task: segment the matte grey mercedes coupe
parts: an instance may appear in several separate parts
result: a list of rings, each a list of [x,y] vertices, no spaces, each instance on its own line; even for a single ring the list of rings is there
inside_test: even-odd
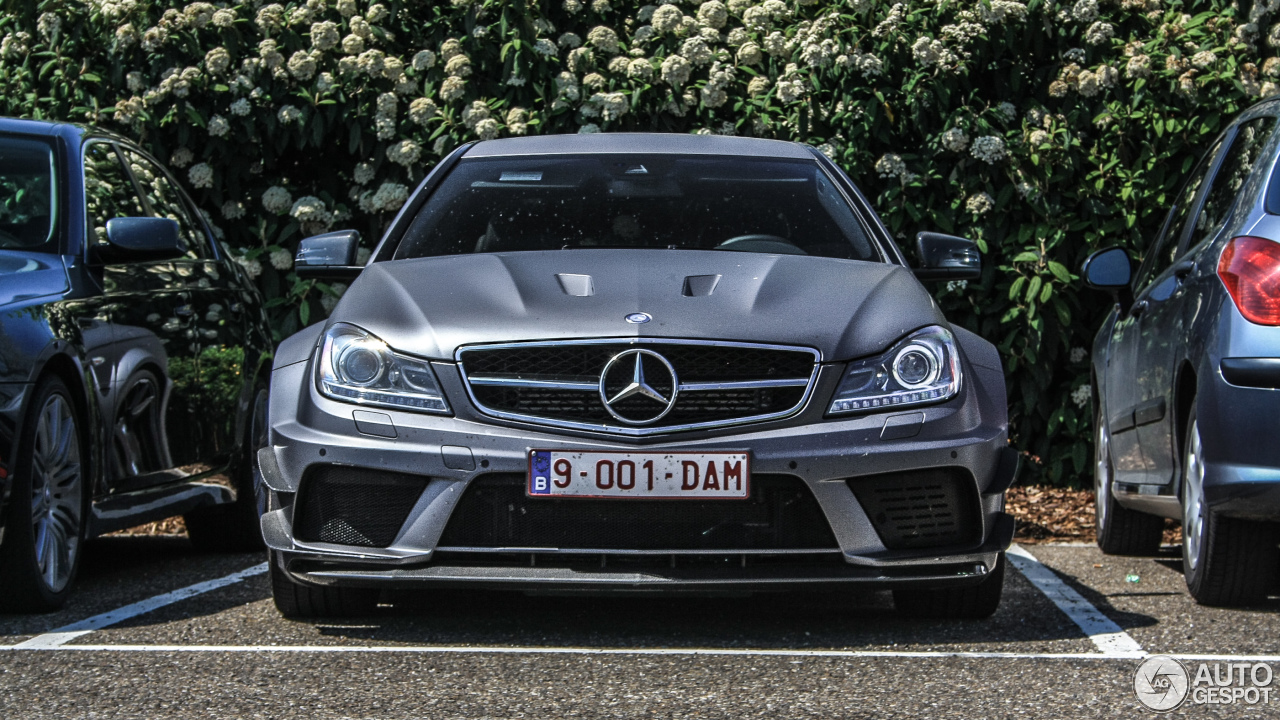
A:
[[[610,134],[505,139],[464,145],[436,166],[404,206],[365,267],[355,266],[357,232],[332,233],[303,240],[297,263],[302,275],[355,279],[330,318],[287,339],[276,353],[269,406],[269,444],[259,454],[262,519],[277,607],[287,616],[351,615],[371,611],[382,588],[471,586],[513,590],[736,593],[801,588],[889,588],[901,612],[936,617],[986,617],[998,607],[1014,520],[1004,512],[1004,493],[1016,474],[1018,456],[1007,444],[1006,395],[1000,358],[992,344],[948,322],[920,281],[978,276],[981,256],[969,240],[926,232],[917,237],[922,266],[913,271],[870,205],[840,169],[810,146],[769,140],[690,135]]]

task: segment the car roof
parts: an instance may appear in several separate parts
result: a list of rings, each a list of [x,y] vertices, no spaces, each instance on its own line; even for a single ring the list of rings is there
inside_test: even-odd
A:
[[[628,154],[664,154],[742,156],[815,160],[809,147],[799,143],[766,139],[727,136],[666,133],[590,133],[520,137],[481,141],[470,148],[465,154],[466,158],[527,155]]]
[[[0,117],[0,133],[6,133],[60,137],[74,143],[77,139],[89,136],[109,138],[113,140],[134,144],[134,141],[115,132],[91,125],[85,124],[51,120],[42,120]]]

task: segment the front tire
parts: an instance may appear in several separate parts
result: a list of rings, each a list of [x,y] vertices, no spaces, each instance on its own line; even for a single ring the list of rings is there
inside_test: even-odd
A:
[[[264,546],[260,526],[262,489],[258,487],[256,468],[258,450],[267,444],[267,412],[268,390],[261,386],[255,393],[246,434],[244,457],[232,476],[237,494],[234,503],[196,510],[184,516],[188,536],[195,549],[204,552],[249,552],[262,550]]]
[[[914,618],[955,619],[982,619],[990,617],[998,609],[1002,595],[1006,561],[1004,552],[1000,552],[994,567],[984,580],[975,585],[956,588],[928,589],[905,589],[893,591],[894,605],[899,613]]]
[[[25,418],[14,469],[13,486],[6,521],[6,535],[0,547],[0,581],[5,586],[0,595],[0,609],[25,612],[49,612],[61,608],[70,595],[79,566],[85,533],[89,491],[87,485],[83,434],[72,395],[63,380],[51,376],[38,384]]]
[[[269,569],[274,603],[283,617],[291,619],[338,618],[367,616],[375,611],[379,595],[378,591],[373,589],[336,587],[319,587],[297,583],[282,569],[280,556],[273,552],[269,552]]]
[[[1223,517],[1213,512],[1204,500],[1205,464],[1195,410],[1189,418],[1182,469],[1183,546],[1184,575],[1190,593],[1199,604],[1213,606],[1233,606],[1255,604],[1263,601],[1274,580],[1278,557],[1275,526],[1270,523]]]
[[[1108,435],[1102,413],[1095,414],[1095,469],[1094,478],[1095,500],[1095,523],[1098,546],[1104,554],[1126,556],[1144,556],[1155,555],[1159,550],[1163,536],[1164,518],[1155,516],[1125,508],[1117,503],[1112,492],[1111,485],[1114,476]]]

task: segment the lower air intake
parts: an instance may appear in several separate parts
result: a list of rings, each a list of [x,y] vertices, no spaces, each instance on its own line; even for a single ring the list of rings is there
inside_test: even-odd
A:
[[[953,468],[944,468],[847,479],[847,483],[869,518],[885,546],[891,550],[965,545],[978,542],[980,529],[980,511],[976,485],[967,472]]]
[[[479,477],[469,485],[452,514],[439,543],[440,547],[584,549],[597,550],[727,550],[838,549],[838,544],[815,497],[801,479],[789,476],[752,475],[749,500],[659,500],[526,497],[524,475],[492,474]]]
[[[305,542],[321,542],[364,547],[388,547],[394,540],[430,479],[421,476],[340,466],[326,465],[312,470],[303,478],[295,511],[294,532],[298,540]]]

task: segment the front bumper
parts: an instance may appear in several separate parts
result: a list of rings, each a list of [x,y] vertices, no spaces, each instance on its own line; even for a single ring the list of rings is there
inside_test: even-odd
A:
[[[365,410],[319,396],[310,380],[309,361],[278,368],[272,376],[271,443],[259,453],[259,471],[270,494],[270,510],[261,518],[264,538],[280,566],[300,583],[346,586],[470,586],[558,590],[754,591],[796,587],[937,585],[979,583],[1013,539],[1013,520],[1004,511],[1004,492],[1015,478],[1018,455],[1007,446],[1000,372],[968,368],[965,388],[955,400],[937,406],[837,419],[824,419],[825,402],[839,378],[839,368],[823,368],[809,406],[792,418],[721,431],[633,441],[570,434],[482,417],[469,406],[455,401],[453,417],[379,410],[375,417]],[[448,521],[470,484],[484,475],[525,473],[529,448],[690,451],[747,450],[752,454],[752,474],[797,477],[816,499],[836,541],[832,547],[802,550],[710,550],[632,551],[606,548],[492,548],[487,552],[439,545]],[[430,478],[392,543],[385,547],[365,547],[299,540],[294,531],[294,501],[309,467],[326,464],[371,469]],[[975,540],[958,546],[889,549],[847,483],[850,478],[933,468],[961,468],[970,479],[979,508]],[[449,398],[466,398],[455,367],[441,362],[435,369]]]

